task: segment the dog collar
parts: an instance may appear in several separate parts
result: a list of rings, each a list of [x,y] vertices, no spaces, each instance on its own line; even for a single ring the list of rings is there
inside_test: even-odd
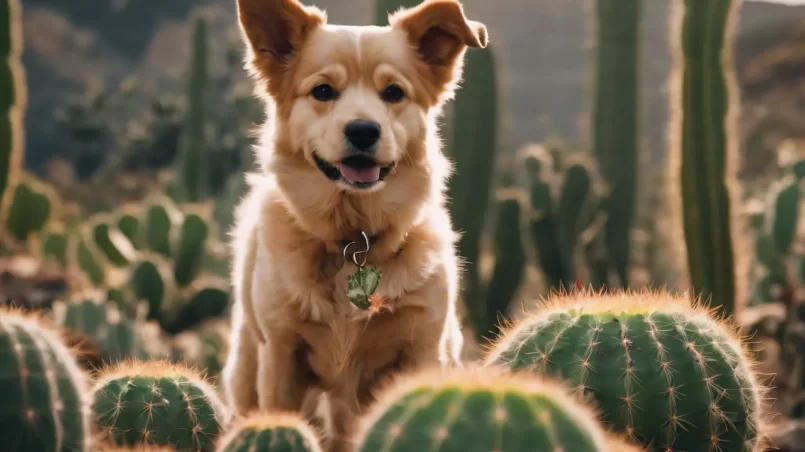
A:
[[[372,246],[378,241],[380,235],[369,235],[361,231],[359,240],[343,240],[339,242],[345,262],[351,262],[359,267],[363,267],[365,264]],[[403,242],[395,253],[395,256],[401,252],[408,234],[404,235]]]

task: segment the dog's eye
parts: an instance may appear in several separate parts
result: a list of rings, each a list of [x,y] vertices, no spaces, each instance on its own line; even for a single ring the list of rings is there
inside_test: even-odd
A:
[[[330,85],[326,84],[320,84],[313,88],[312,93],[313,96],[316,100],[324,102],[329,101],[335,99],[337,94],[335,90]]]
[[[396,103],[400,101],[405,97],[405,93],[399,86],[395,85],[388,85],[384,90],[381,95],[382,99],[386,102],[391,103]]]

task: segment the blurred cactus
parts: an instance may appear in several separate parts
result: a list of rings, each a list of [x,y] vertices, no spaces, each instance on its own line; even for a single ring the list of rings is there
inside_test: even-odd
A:
[[[3,409],[0,413],[0,423],[3,429],[4,450],[16,451],[91,451],[91,424],[89,415],[88,382],[79,368],[74,355],[64,344],[59,334],[40,325],[36,318],[25,316],[19,312],[5,310],[0,313],[0,354],[3,367],[0,388],[4,396]]]
[[[563,156],[562,163],[557,165],[552,156],[544,146],[530,144],[519,151],[518,158],[522,165],[530,196],[529,230],[532,244],[535,248],[538,262],[549,287],[555,290],[572,289],[579,276],[581,264],[576,259],[580,246],[586,250],[592,244],[605,217],[601,209],[602,202],[607,196],[606,186],[598,174],[594,160],[582,153],[574,152]],[[607,279],[606,275],[597,274],[607,269],[596,265],[597,261],[589,261],[589,268],[592,275],[590,279],[598,281]]]
[[[421,3],[421,0],[375,0],[374,24],[378,26],[384,26],[388,25],[388,15],[393,13],[402,8],[413,7]]]
[[[447,140],[446,152],[454,161],[454,173],[448,183],[449,208],[454,228],[462,233],[458,249],[460,257],[465,260],[466,290],[471,293],[480,292],[480,278],[478,264],[480,257],[482,232],[492,190],[492,179],[496,166],[496,157],[498,150],[498,130],[497,81],[493,51],[489,48],[468,50],[466,54],[462,87],[456,94],[452,108],[451,131]]]
[[[638,166],[638,125],[638,69],[639,25],[641,10],[641,0],[596,0],[597,27],[596,84],[593,120],[594,124],[593,148],[603,176],[612,190],[604,205],[608,218],[604,233],[608,259],[618,276],[622,288],[628,285],[631,237],[631,231],[635,215]]]
[[[187,368],[162,361],[136,362],[130,361],[106,370],[99,376],[94,390],[92,407],[98,428],[106,441],[122,446],[147,445],[171,446],[178,450],[212,451],[223,424],[228,416],[224,406],[216,392],[202,377]]]
[[[180,159],[178,163],[179,185],[177,189],[180,199],[186,202],[197,202],[209,196],[210,172],[208,167],[210,163],[205,136],[206,122],[208,74],[208,61],[209,57],[207,23],[206,18],[198,17],[194,19],[193,28],[191,61],[187,96],[188,110],[182,140]]]
[[[687,299],[663,293],[617,293],[602,295],[586,292],[550,300],[504,334],[487,358],[487,365],[502,366],[513,371],[527,370],[564,379],[582,395],[592,395],[606,424],[639,443],[662,450],[717,450],[754,451],[759,441],[762,416],[762,388],[758,383],[742,341],[732,333],[732,327],[714,318],[703,308],[693,307]]]
[[[65,328],[80,333],[93,342],[98,349],[104,364],[115,364],[123,360],[134,358],[139,359],[157,358],[167,356],[167,349],[160,353],[160,341],[157,335],[159,328],[155,331],[144,322],[144,312],[134,318],[130,318],[122,311],[117,303],[98,296],[81,300],[54,303],[53,308],[55,321]]]
[[[7,194],[11,192],[14,185],[14,178],[19,174],[24,148],[24,132],[22,124],[27,100],[27,89],[24,72],[20,61],[22,50],[22,15],[19,0],[3,0],[0,4],[0,21],[3,25],[2,38],[0,38],[0,51],[3,63],[0,67],[0,89],[4,94],[0,103],[0,108],[3,112],[3,119],[0,128],[0,218],[4,224]]]
[[[675,3],[678,22],[673,30],[675,71],[672,101],[672,144],[670,153],[672,162],[674,199],[679,199],[678,225],[683,229],[686,261],[692,287],[714,307],[721,308],[726,315],[734,314],[743,295],[735,273],[744,269],[735,262],[743,257],[735,251],[735,234],[741,233],[736,218],[737,200],[733,201],[737,152],[736,120],[737,94],[732,65],[733,28],[737,19],[738,0],[718,0],[710,1],[686,0]]]
[[[521,238],[522,207],[525,203],[526,194],[518,188],[500,188],[496,194],[498,216],[494,232],[494,248],[495,262],[491,277],[485,288],[478,280],[472,290],[466,290],[465,300],[474,328],[480,337],[493,338],[498,332],[499,317],[506,314],[513,299],[525,276],[526,258]]]
[[[492,369],[469,369],[431,372],[425,372],[400,380],[379,397],[379,401],[362,421],[361,430],[356,439],[359,451],[366,452],[382,450],[411,451],[437,450],[447,452],[479,451],[483,450],[504,452],[549,451],[605,452],[609,450],[606,432],[599,424],[593,411],[570,396],[563,385],[540,378],[523,375],[512,375]]]
[[[307,422],[300,417],[289,414],[264,414],[249,416],[238,421],[219,442],[216,448],[217,452],[249,452],[253,451],[276,452],[322,452],[322,448],[318,436]]]
[[[46,184],[39,181],[31,175],[25,174],[10,192],[10,203],[5,221],[5,227],[12,239],[20,243],[25,243],[31,235],[40,233],[46,226],[49,220],[55,215],[58,208],[58,198],[54,190]]]
[[[185,362],[193,368],[197,369],[214,381],[221,374],[229,349],[230,323],[228,319],[207,320],[194,330],[181,332],[174,337],[172,343],[172,359],[176,362]]]

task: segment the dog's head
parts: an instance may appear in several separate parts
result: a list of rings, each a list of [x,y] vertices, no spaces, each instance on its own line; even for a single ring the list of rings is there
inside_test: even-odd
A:
[[[248,49],[248,64],[276,105],[275,138],[278,142],[275,152],[321,173],[342,190],[366,192],[376,191],[428,159],[428,125],[438,113],[443,102],[451,96],[461,73],[464,52],[467,47],[486,47],[487,33],[484,24],[467,20],[458,0],[426,0],[417,7],[401,10],[389,17],[389,27],[336,26],[326,24],[326,15],[316,8],[304,6],[297,0],[238,0],[239,18]]]

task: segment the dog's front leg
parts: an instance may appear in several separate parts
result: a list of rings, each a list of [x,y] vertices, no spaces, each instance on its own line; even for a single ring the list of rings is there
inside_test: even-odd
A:
[[[310,374],[300,357],[300,341],[296,335],[287,333],[278,333],[268,337],[260,352],[258,375],[258,392],[260,409],[264,411],[289,411],[300,412],[310,383]]]

